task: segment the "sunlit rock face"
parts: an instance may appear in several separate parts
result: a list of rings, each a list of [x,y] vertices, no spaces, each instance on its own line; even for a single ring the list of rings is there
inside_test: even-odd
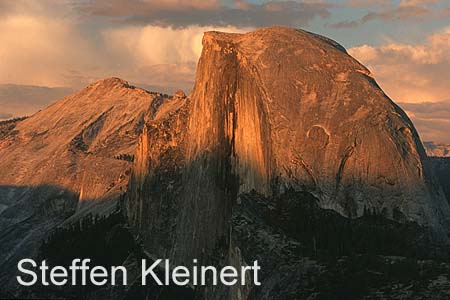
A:
[[[206,32],[203,39],[203,51],[199,62],[194,90],[189,99],[177,99],[158,119],[148,123],[139,144],[134,171],[129,187],[128,209],[130,222],[139,232],[147,249],[156,256],[170,257],[176,263],[186,263],[193,258],[202,258],[206,260],[224,244],[231,245],[230,217],[241,196],[252,192],[267,196],[282,195],[289,190],[309,192],[319,199],[320,207],[334,210],[347,217],[358,217],[368,210],[393,218],[395,214],[405,220],[410,220],[432,227],[443,239],[450,211],[442,191],[425,160],[426,155],[415,129],[405,113],[384,94],[366,68],[346,53],[344,48],[327,38],[296,29],[271,27],[244,34]]]
[[[6,278],[0,278],[15,282],[16,259],[34,256],[46,235],[63,222],[70,222],[67,217],[76,218],[88,213],[97,214],[108,214],[116,208],[116,201],[126,190],[138,138],[146,119],[151,117],[163,100],[162,95],[133,87],[123,80],[116,78],[109,78],[94,83],[78,92],[58,101],[27,119],[2,125],[0,129],[0,265]]]
[[[61,187],[76,195],[80,201],[102,199],[108,190],[118,191],[115,185],[127,186],[119,183],[121,173],[130,168],[138,137],[145,119],[150,114],[152,102],[161,96],[128,85],[128,83],[118,78],[109,78],[95,83],[75,94],[64,98],[29,118],[19,122],[15,126],[0,142],[0,151],[2,158],[0,165],[0,185],[25,186],[52,185]]]
[[[194,160],[218,144],[220,149],[229,144],[232,168],[231,173],[239,178],[238,193],[254,190],[264,194],[281,193],[289,187],[312,192],[321,200],[322,207],[334,209],[344,215],[354,217],[362,215],[365,209],[375,209],[391,216],[394,209],[398,209],[410,219],[423,224],[434,224],[443,218],[436,214],[436,206],[448,217],[448,209],[439,190],[433,187],[428,168],[423,162],[425,153],[413,125],[401,109],[390,100],[375,83],[368,70],[348,55],[343,48],[328,39],[298,30],[282,28],[268,28],[244,35],[232,35],[212,32],[205,35],[203,53],[200,62],[193,97],[188,154],[189,160]]]

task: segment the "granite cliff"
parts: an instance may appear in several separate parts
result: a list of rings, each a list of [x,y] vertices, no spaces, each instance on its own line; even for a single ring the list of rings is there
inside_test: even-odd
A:
[[[207,298],[214,299],[230,298],[277,299],[270,296],[284,279],[276,276],[276,263],[283,260],[287,278],[299,278],[295,272],[305,272],[305,263],[295,263],[300,246],[294,246],[302,239],[292,239],[303,223],[292,213],[312,201],[313,215],[339,226],[350,226],[347,220],[361,220],[368,212],[386,219],[415,224],[429,229],[434,239],[446,243],[450,210],[442,189],[426,159],[425,151],[413,125],[405,113],[384,94],[366,68],[346,53],[342,46],[324,37],[296,29],[271,27],[244,34],[206,32],[203,39],[203,51],[199,61],[194,89],[189,99],[175,103],[158,117],[146,124],[139,142],[127,197],[128,221],[142,240],[145,249],[155,257],[166,257],[179,264],[188,264],[194,257],[208,263],[240,265],[255,257],[263,260],[268,273],[265,277],[265,287],[256,291],[246,287],[223,290],[212,288],[199,292]],[[321,210],[337,212],[325,218]],[[313,239],[315,249],[317,235],[311,235],[309,242]],[[292,285],[285,290],[295,294]],[[276,234],[282,227],[286,235]],[[268,254],[263,245],[273,250]]]

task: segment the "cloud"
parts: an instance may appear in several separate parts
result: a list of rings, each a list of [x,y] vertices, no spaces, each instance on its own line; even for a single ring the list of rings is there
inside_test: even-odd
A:
[[[144,16],[144,15],[161,13],[169,11],[175,11],[184,12],[192,10],[209,11],[217,10],[221,6],[218,0],[149,0],[145,1],[139,0],[95,0],[81,3],[74,2],[74,6],[80,10],[91,15],[98,16],[112,17],[137,16]]]
[[[2,112],[8,112],[5,118],[13,117],[17,117],[26,115],[30,115],[43,108],[52,102],[65,96],[71,94],[73,90],[66,88],[54,88],[7,84],[0,84],[0,105]]]
[[[391,10],[387,10],[376,12],[371,12],[367,14],[361,19],[360,23],[366,23],[370,21],[376,20],[387,21],[422,21],[427,18],[434,16],[433,11],[429,8],[424,6],[408,5],[401,5],[396,8]]]
[[[141,24],[168,27],[181,28],[191,26],[225,26],[248,27],[258,27],[271,25],[302,26],[309,24],[316,17],[326,18],[330,16],[329,5],[321,1],[305,1],[301,2],[295,1],[272,1],[261,4],[256,4],[245,1],[196,1],[170,0],[157,0],[151,1],[133,0],[129,1],[119,0],[108,1],[104,0],[95,0],[76,6],[81,12],[90,16],[104,17],[114,22],[130,24]]]
[[[414,6],[425,5],[435,4],[439,2],[439,0],[401,0],[400,4],[400,7]]]
[[[428,101],[435,102],[450,98],[450,28],[431,35],[422,44],[390,43],[380,46],[363,45],[349,49],[349,53],[367,66],[375,75],[380,84],[393,99],[400,102],[421,102]]]
[[[14,14],[22,14],[27,12],[33,10],[37,12],[42,13],[41,5],[38,3],[34,1],[18,0],[13,1],[5,0],[0,0],[0,16],[8,16]],[[44,3],[49,4],[54,4],[56,3],[50,0],[43,0],[41,1],[44,5]]]
[[[437,33],[431,34],[422,44],[390,43],[378,47],[366,45],[351,48],[348,52],[368,67],[375,76],[380,85],[393,100],[400,102],[400,106],[404,108],[412,119],[423,140],[450,144],[450,29],[445,29]]]
[[[11,8],[0,20],[0,39],[2,43],[0,50],[0,83],[13,83],[37,85],[48,85],[53,86],[72,85],[70,81],[64,79],[65,69],[83,67],[101,62],[92,54],[96,52],[92,45],[86,40],[78,29],[76,19],[65,16],[56,15],[44,12],[42,7],[31,1],[28,6],[24,5],[19,13],[17,7]]]
[[[328,26],[328,27],[336,29],[342,29],[353,28],[357,27],[361,25],[360,21],[354,21],[356,20],[351,21],[347,20],[348,21],[343,21],[332,24]]]
[[[425,141],[431,141],[441,143],[450,144],[450,131],[447,129],[450,128],[450,101],[440,102],[433,103],[429,102],[415,103],[398,103],[407,113],[418,130],[422,140]]]
[[[440,12],[434,8],[434,5],[438,3],[438,0],[403,0],[399,2],[397,6],[394,6],[392,1],[388,2],[380,0],[369,1],[349,0],[347,4],[351,7],[377,7],[378,9],[369,12],[359,19],[353,20],[345,20],[329,25],[330,28],[340,29],[353,28],[360,26],[372,21],[397,22],[420,22],[437,18],[443,17],[443,11]]]
[[[205,31],[215,30],[229,32],[248,32],[252,28],[220,27],[206,27],[194,26],[176,29],[168,27],[149,26],[128,26],[102,31],[103,43],[108,46],[108,50],[104,53],[116,62],[115,70],[123,77],[134,83],[143,83],[160,86],[181,88],[187,91],[192,89],[194,81],[197,62],[202,50],[202,39]]]
[[[430,119],[430,118],[439,120],[442,119],[446,120],[450,120],[450,101],[445,101],[447,102],[441,101],[443,102],[431,102],[409,103],[399,103],[405,109],[414,113],[414,117],[425,119]]]
[[[10,113],[6,113],[0,112],[0,120],[8,119],[13,117],[14,116]]]
[[[354,8],[368,7],[375,6],[390,6],[394,3],[392,1],[386,0],[347,0],[347,5]]]
[[[136,72],[140,76],[134,82],[141,86],[148,87],[148,89],[167,93],[171,94],[178,89],[182,89],[188,93],[193,89],[197,63],[195,62],[187,62],[185,63],[175,63],[169,64],[149,65],[140,67]],[[143,82],[142,78],[148,78],[149,80]]]
[[[149,26],[131,26],[121,27],[117,29],[110,29],[103,31],[104,43],[108,45],[112,49],[110,54],[120,57],[125,57],[129,64],[149,65],[156,64],[182,63],[196,61],[200,55],[202,48],[201,40],[204,32],[209,30],[230,31],[236,32],[243,31],[233,27],[204,27],[194,26],[182,29],[178,29],[148,25]]]
[[[2,43],[0,50],[0,83],[13,83],[25,85],[50,86],[65,86],[80,88],[95,80],[112,76],[121,77],[133,83],[165,86],[163,79],[167,80],[166,85],[179,86],[185,89],[192,87],[196,63],[201,51],[201,41],[204,31],[215,30],[240,32],[247,29],[228,26],[223,27],[213,26],[191,26],[184,28],[161,27],[152,25],[103,24],[94,20],[82,18],[63,2],[57,2],[52,6],[53,0],[29,3],[18,1],[0,1],[5,10],[0,21],[0,39]],[[185,5],[199,9],[214,9],[214,2],[197,1],[185,1]],[[183,1],[167,0],[167,5],[179,4]]]
[[[318,1],[277,1],[260,4],[253,4],[247,1],[199,0],[110,0],[75,1],[71,0],[13,1],[0,1],[0,39],[2,43],[0,50],[0,84],[9,83],[52,87],[63,86],[80,88],[97,79],[113,76],[121,77],[133,83],[161,86],[165,85],[180,86],[185,89],[190,89],[194,81],[196,63],[201,51],[201,40],[204,31],[213,30],[241,32],[257,26],[277,24],[294,26],[306,24],[317,17],[325,17],[329,16],[328,5]]]

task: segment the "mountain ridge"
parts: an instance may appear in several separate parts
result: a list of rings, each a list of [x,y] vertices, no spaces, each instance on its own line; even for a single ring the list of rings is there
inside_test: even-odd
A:
[[[149,92],[131,85],[119,78],[108,78],[96,82],[73,94],[65,97],[27,118],[10,123],[0,138],[0,227],[4,229],[0,238],[1,244],[0,264],[3,270],[10,272],[8,277],[3,274],[1,280],[7,286],[14,285],[17,259],[36,255],[40,243],[58,226],[75,222],[89,214],[108,215],[116,209],[118,201],[125,192],[132,165],[133,155],[138,137],[147,118],[151,118],[155,111],[166,99],[162,94]]]

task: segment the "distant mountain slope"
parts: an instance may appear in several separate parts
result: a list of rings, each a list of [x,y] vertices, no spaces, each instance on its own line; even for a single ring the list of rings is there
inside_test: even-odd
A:
[[[56,100],[68,95],[74,91],[71,88],[59,87],[52,88],[46,87],[23,85],[5,84],[0,84],[0,120],[20,116],[30,115],[45,107]]]
[[[437,144],[433,142],[425,142],[423,143],[428,156],[437,157],[450,157],[450,145],[442,144]]]
[[[126,82],[117,78],[108,78],[94,83],[82,90],[56,102],[25,120],[7,122],[1,127],[0,144],[0,269],[10,271],[8,280],[13,280],[16,261],[19,257],[28,257],[37,251],[42,240],[51,229],[74,213],[108,213],[115,208],[116,201],[125,191],[138,137],[147,118],[151,118],[164,100],[162,95],[131,86]]]

